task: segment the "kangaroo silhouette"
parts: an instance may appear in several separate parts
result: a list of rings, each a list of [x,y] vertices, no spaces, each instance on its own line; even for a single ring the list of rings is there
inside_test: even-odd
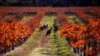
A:
[[[46,36],[49,35],[50,35],[52,28],[51,28],[47,31]]]

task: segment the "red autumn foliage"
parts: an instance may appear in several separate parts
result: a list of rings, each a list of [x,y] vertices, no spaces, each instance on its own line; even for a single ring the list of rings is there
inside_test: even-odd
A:
[[[82,25],[76,24],[68,24],[66,25],[61,28],[61,32],[62,36],[66,37],[64,38],[70,37],[72,41],[71,42],[71,46],[76,47],[84,47],[85,42],[84,41],[82,37],[83,37],[86,31],[86,27]],[[76,40],[78,41],[75,41]],[[80,45],[79,46],[79,44],[80,44]]]
[[[32,18],[32,19],[25,23],[28,25],[33,28],[34,31],[35,28],[39,28],[40,26],[40,19],[36,18]]]
[[[95,55],[94,54],[92,55],[91,53],[93,52],[94,53],[99,52],[95,49],[98,48],[100,48],[100,47],[96,45],[100,43],[98,43],[100,40],[100,19],[89,19],[89,24],[85,25],[77,24],[67,24],[63,26],[62,26],[60,30],[62,35],[64,38],[68,38],[68,36],[71,40],[70,41],[70,45],[74,48],[78,48],[76,47],[83,48],[86,46],[91,46],[87,48],[93,47],[92,48],[92,50],[88,49],[90,50],[87,50],[92,52],[86,52],[86,54],[91,56],[95,56],[96,54]]]
[[[95,19],[91,19],[89,22],[87,30],[89,31],[87,31],[88,37],[89,37],[93,38],[97,40],[100,40],[100,20],[99,19],[93,20]]]
[[[8,47],[10,47],[16,44],[16,42],[17,42],[22,39],[29,38],[27,37],[31,34],[31,30],[29,26],[28,28],[28,26],[23,24],[19,22],[14,22],[8,23],[4,21],[0,21],[0,52],[3,52],[1,51]]]

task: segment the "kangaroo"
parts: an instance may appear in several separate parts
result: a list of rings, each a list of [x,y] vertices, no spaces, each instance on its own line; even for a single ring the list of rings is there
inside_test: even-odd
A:
[[[46,36],[49,35],[50,35],[52,28],[51,28],[47,31]]]

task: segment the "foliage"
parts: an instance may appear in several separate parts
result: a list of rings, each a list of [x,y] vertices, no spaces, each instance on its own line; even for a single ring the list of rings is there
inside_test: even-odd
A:
[[[99,52],[95,49],[98,48],[97,45],[98,44],[100,43],[98,42],[100,39],[100,27],[99,23],[100,25],[100,20],[98,19],[94,20],[96,19],[91,19],[90,21],[89,19],[89,24],[85,25],[80,24],[76,24],[70,23],[72,24],[66,24],[62,27],[61,27],[60,31],[62,36],[65,38],[69,38],[71,40],[69,42],[72,47],[75,48],[80,48],[84,49],[85,47],[89,47],[84,50],[88,50],[87,49],[91,50],[92,47],[92,52],[95,52],[95,54],[91,54],[94,55],[96,55],[96,51],[97,52]],[[90,55],[89,52],[86,52],[86,54]]]
[[[23,24],[19,22],[14,22],[8,23],[4,21],[0,21],[0,51],[1,53],[4,49],[17,45],[17,42],[21,42],[28,38],[28,37],[31,33],[32,32],[31,28],[26,25]]]
[[[24,24],[26,24],[32,28],[34,31],[35,29],[40,27],[40,19],[38,18],[33,17],[33,18],[29,20]]]

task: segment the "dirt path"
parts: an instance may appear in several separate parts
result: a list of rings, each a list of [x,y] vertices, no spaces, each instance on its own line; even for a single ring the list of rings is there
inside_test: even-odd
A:
[[[41,38],[39,42],[38,47],[32,50],[27,56],[51,56],[49,55],[44,53],[47,53],[48,49],[46,46],[47,46],[48,40],[46,36],[45,37],[47,30],[46,28],[45,30],[41,31],[40,37],[41,35],[40,39]]]
[[[47,29],[46,29],[41,32],[41,36],[40,45],[39,43],[40,47],[45,47],[45,43],[47,43],[47,39],[45,35],[46,35]]]

